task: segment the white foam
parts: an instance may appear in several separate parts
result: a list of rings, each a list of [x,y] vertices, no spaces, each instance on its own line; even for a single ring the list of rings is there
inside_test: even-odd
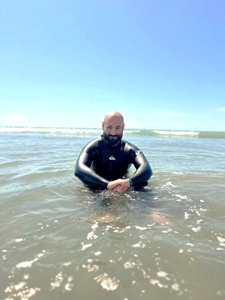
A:
[[[224,243],[225,241],[225,239],[221,237],[217,237],[217,240],[218,238],[219,242]]]
[[[99,226],[97,221],[91,228],[94,229],[98,228]]]
[[[65,286],[65,290],[67,291],[71,291],[73,286],[73,284],[67,283]]]
[[[34,261],[25,261],[17,264],[16,267],[19,268],[30,268],[32,265],[36,260],[32,260]]]
[[[99,236],[95,235],[93,231],[89,233],[88,232],[87,239],[88,240],[97,239],[98,237]]]
[[[184,216],[185,220],[189,219],[190,216],[191,215],[186,212],[184,214]]]
[[[176,197],[181,199],[184,200],[188,200],[188,197],[185,195],[183,195],[175,194]]]
[[[84,249],[88,248],[92,246],[92,244],[88,244],[84,245],[83,243],[81,251],[86,250]]]
[[[26,285],[26,282],[20,282],[19,284],[15,285],[14,284],[14,288],[16,291],[21,289],[22,288]]]
[[[21,238],[19,239],[14,240],[19,243],[20,242],[24,240]]]
[[[169,181],[166,185],[166,186],[177,187],[174,185],[170,182]]]
[[[94,280],[95,280],[101,284],[102,288],[107,290],[110,291],[116,290],[118,287],[119,280],[115,280],[117,279],[115,277],[111,278],[110,279],[106,273],[105,273],[103,274],[102,274],[94,278]]]
[[[40,257],[41,258],[44,254],[43,253],[39,253],[37,254],[35,259],[30,261],[25,261],[21,262],[16,265],[16,268],[30,268],[34,262],[38,261]],[[44,249],[42,252],[46,252]]]
[[[197,232],[201,231],[201,227],[199,225],[198,227],[195,228],[195,227],[190,228],[195,232]]]
[[[69,282],[71,282],[73,279],[72,275],[71,277],[70,275],[67,280]]]
[[[159,281],[160,280],[151,279],[150,282],[152,285],[156,285],[160,288],[168,288],[168,285],[161,284]]]
[[[187,247],[188,246],[194,247],[194,244],[190,243],[186,243]]]
[[[138,248],[142,247],[141,246],[140,244],[135,244],[131,247]]]
[[[199,132],[195,132],[191,131],[189,132],[183,131],[153,131],[156,133],[163,135],[178,136],[198,136],[199,134]]]
[[[55,280],[55,281],[51,283],[50,284],[53,290],[54,289],[60,287],[61,284],[63,280],[63,277],[62,272],[60,272],[56,275]]]
[[[158,277],[166,277],[168,274],[167,273],[163,271],[159,271],[157,274]]]
[[[132,263],[128,261],[125,263],[124,264],[124,268],[127,269],[132,269],[133,267]]]
[[[177,283],[175,283],[171,286],[173,290],[178,291],[179,291],[179,284]]]
[[[47,128],[27,127],[0,127],[0,132],[33,132],[38,133],[42,132],[51,133],[72,134],[102,134],[102,130],[100,129],[92,129],[80,128],[76,129],[68,128]],[[124,130],[125,135],[126,134],[129,134],[137,132],[139,132],[139,130]]]
[[[88,233],[87,238],[89,240],[93,239],[97,239],[98,237],[98,236],[94,234],[96,229],[99,227],[98,222],[94,223],[96,224],[93,224],[91,228],[94,229],[92,231]]]
[[[72,264],[69,260],[68,262],[66,262],[62,265],[66,267],[67,267],[71,265]]]
[[[147,230],[149,228],[147,227],[136,226],[136,229],[143,230]]]

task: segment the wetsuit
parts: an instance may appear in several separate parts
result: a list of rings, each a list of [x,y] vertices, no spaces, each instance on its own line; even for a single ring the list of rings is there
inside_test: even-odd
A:
[[[106,188],[109,182],[115,180],[122,178],[126,178],[130,165],[132,164],[136,167],[136,172],[132,176],[128,177],[132,180],[132,185],[137,185],[146,182],[152,176],[152,171],[150,166],[147,160],[144,155],[137,147],[126,141],[122,140],[118,145],[113,147],[108,145],[102,137],[87,144],[83,149],[77,161],[75,169],[75,176],[76,176],[85,183],[89,185],[101,187],[105,187]]]

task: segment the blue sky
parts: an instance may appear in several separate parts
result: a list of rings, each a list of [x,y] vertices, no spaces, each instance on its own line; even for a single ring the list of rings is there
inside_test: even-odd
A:
[[[81,1],[63,0],[46,0],[32,1],[2,0],[0,10],[0,126],[35,126],[100,128],[105,113],[111,110],[117,110],[124,115],[126,128],[178,130],[200,130],[225,131],[225,0],[209,0],[144,0],[140,1],[128,0],[85,0]]]

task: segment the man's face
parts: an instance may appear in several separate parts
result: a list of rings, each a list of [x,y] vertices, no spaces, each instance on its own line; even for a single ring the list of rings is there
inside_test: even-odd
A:
[[[102,123],[103,133],[103,137],[107,144],[111,146],[115,146],[120,143],[121,140],[123,135],[124,126],[123,121],[121,118],[117,117],[114,116]]]

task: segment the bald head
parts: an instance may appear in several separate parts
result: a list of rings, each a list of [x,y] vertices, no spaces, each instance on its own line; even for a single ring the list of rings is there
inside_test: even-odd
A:
[[[108,123],[109,120],[112,119],[118,119],[118,121],[120,121],[124,126],[124,121],[123,117],[119,112],[115,111],[111,111],[107,113],[104,118],[104,121],[103,121],[105,124]]]
[[[115,111],[110,111],[105,115],[104,120],[102,123],[103,135],[103,137],[107,143],[108,144],[111,146],[115,146],[120,143],[120,142],[122,138],[124,127],[124,121],[123,117],[119,112]]]

